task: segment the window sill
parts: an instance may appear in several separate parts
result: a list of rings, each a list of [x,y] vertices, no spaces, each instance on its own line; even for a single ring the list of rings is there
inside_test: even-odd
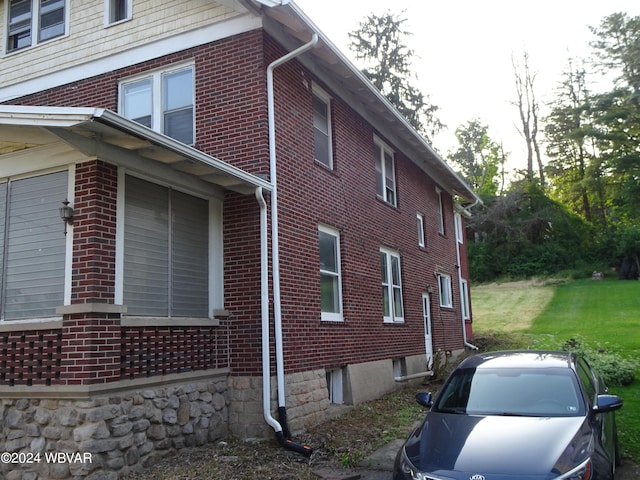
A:
[[[128,17],[126,18],[109,23],[105,23],[104,27],[106,28],[110,28],[128,22],[132,20],[132,17]]]
[[[328,318],[322,317],[321,320],[321,322],[326,323],[344,323],[344,319],[341,317],[337,318]]]
[[[377,194],[376,193],[376,197],[379,202],[392,209],[396,211],[400,211],[396,203],[395,205],[387,201],[381,196]]]
[[[52,318],[53,319],[33,320],[24,320],[6,321],[0,322],[0,332],[25,331],[50,330],[57,329],[61,329],[63,325],[62,319]]]
[[[314,159],[314,161],[315,165],[321,168],[325,171],[333,174],[337,174],[332,161],[331,167],[322,162],[316,159]]]
[[[121,321],[121,326],[126,327],[211,327],[215,327],[220,326],[220,318],[215,318],[211,319],[202,317],[123,317]]]

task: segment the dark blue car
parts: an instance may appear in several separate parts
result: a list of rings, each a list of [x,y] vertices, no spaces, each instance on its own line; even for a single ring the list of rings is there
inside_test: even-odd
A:
[[[431,393],[421,393],[416,396],[417,401],[430,409],[421,425],[415,430],[399,452],[394,467],[393,480],[596,480],[613,479],[615,468],[620,461],[614,412],[622,406],[622,398],[608,394],[604,383],[583,358],[567,352],[537,351],[507,351],[480,354],[467,358],[449,376],[432,403]]]

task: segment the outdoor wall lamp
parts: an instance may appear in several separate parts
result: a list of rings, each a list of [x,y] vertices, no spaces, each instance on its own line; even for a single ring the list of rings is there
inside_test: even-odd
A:
[[[64,233],[66,237],[67,231],[67,227],[69,224],[73,224],[73,220],[74,214],[73,208],[69,206],[69,201],[65,198],[66,199],[62,202],[63,206],[59,208],[59,212],[60,216],[64,223]]]

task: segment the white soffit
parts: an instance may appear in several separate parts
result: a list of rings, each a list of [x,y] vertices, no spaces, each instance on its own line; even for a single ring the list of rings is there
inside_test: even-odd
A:
[[[62,140],[87,155],[99,158],[111,151],[116,158],[119,152],[135,164],[137,160],[143,166],[150,162],[163,165],[174,170],[177,174],[193,176],[204,182],[229,190],[245,194],[253,193],[258,186],[269,191],[272,185],[265,180],[209,155],[105,109],[13,106],[0,105],[0,162],[2,156],[57,143]]]

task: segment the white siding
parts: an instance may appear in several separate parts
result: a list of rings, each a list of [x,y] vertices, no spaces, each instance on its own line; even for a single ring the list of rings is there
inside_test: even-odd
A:
[[[1,91],[9,86],[38,78],[45,72],[50,79],[52,74],[58,72],[56,77],[59,84],[78,79],[62,74],[76,66],[93,62],[138,48],[145,48],[146,56],[154,58],[152,44],[184,32],[188,32],[247,15],[207,0],[168,0],[161,2],[154,0],[137,0],[133,2],[133,19],[110,26],[104,24],[105,0],[71,0],[69,14],[70,24],[66,36],[6,55],[6,28],[7,0],[0,0],[0,37],[2,41],[0,79],[0,101],[16,95],[15,90]],[[200,43],[211,41],[210,36],[203,32]],[[85,67],[85,72],[104,73]],[[133,55],[137,62],[141,55]],[[167,53],[159,51],[155,56]],[[48,84],[42,86],[48,88],[54,85]]]

